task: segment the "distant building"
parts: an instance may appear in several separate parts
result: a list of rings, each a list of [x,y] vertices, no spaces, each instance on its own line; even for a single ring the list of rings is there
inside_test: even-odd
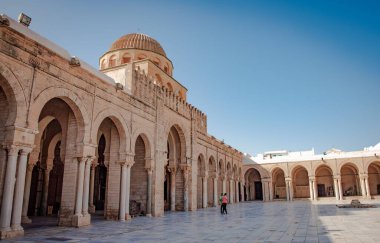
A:
[[[307,151],[290,152],[285,150],[265,152],[254,157],[246,154],[243,160],[244,186],[244,196],[246,200],[261,200],[268,201],[280,199],[291,200],[302,198],[308,198],[311,200],[318,200],[324,198],[331,198],[335,200],[341,200],[355,198],[362,198],[369,199],[380,198],[380,144],[366,148],[361,151],[345,152],[338,149],[331,149],[322,154],[315,154],[314,149]]]

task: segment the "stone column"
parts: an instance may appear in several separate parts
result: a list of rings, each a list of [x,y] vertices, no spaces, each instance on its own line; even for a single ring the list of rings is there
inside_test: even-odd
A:
[[[338,179],[334,178],[334,191],[336,200],[339,200],[340,199],[339,194],[339,192]]]
[[[121,221],[125,221],[126,209],[126,195],[127,189],[126,191],[127,177],[127,165],[124,163],[122,163],[121,166],[121,176],[120,195],[120,203],[119,220]]]
[[[368,197],[367,196],[367,194],[365,182],[365,179],[362,175],[360,178],[361,192],[361,196],[364,198]]]
[[[222,190],[223,196],[225,192],[226,194],[226,178],[224,175],[222,183],[223,188],[222,186]]]
[[[152,217],[152,178],[153,170],[151,168],[147,168],[148,178],[148,193],[147,208],[147,212],[146,216]]]
[[[313,183],[313,188],[314,196],[314,200],[318,200],[318,193],[317,182],[314,178]]]
[[[90,182],[89,195],[89,213],[95,213],[95,206],[93,202],[94,194],[94,187],[95,169],[96,165],[94,164],[95,163],[91,164]]]
[[[208,201],[207,194],[208,196],[207,191],[207,182],[208,178],[206,174],[205,176],[202,177],[202,183],[203,191],[202,189],[203,197],[202,195],[203,200],[202,205],[203,208],[207,208],[207,203]]]
[[[79,167],[78,171],[77,190],[76,200],[75,211],[75,216],[80,217],[78,216],[83,216],[82,213],[82,207],[83,193],[84,177],[85,167],[85,163],[86,159],[82,157],[83,158],[78,158]]]
[[[1,207],[0,222],[0,239],[5,238],[7,233],[11,230],[10,226],[13,202],[14,190],[16,171],[19,148],[13,146],[8,149],[8,156],[6,164],[6,170],[4,182],[4,188]]]
[[[272,201],[273,201],[273,183],[270,179],[269,184],[269,194],[270,192],[269,196],[269,200]]]
[[[289,182],[290,178],[285,178],[286,192],[287,197],[287,201],[288,201],[292,200],[290,198],[290,191]]]
[[[235,195],[236,200],[235,200],[238,204],[239,200],[239,188],[238,181],[235,181],[235,193],[236,197]]]
[[[176,186],[175,187],[176,181],[176,169],[177,168],[173,167],[170,169],[171,175],[171,186],[170,184],[171,200],[170,207],[171,205],[171,211],[175,211],[176,210],[175,207],[176,200],[175,196],[175,192]]]
[[[241,197],[242,197],[241,201],[244,202],[245,200],[244,195],[245,197],[244,192],[244,181],[241,181],[240,184]]]
[[[44,178],[43,191],[41,207],[42,215],[45,216],[47,215],[47,208],[48,192],[49,186],[50,172],[52,169],[52,167],[49,163],[49,166],[45,169],[44,174]]]
[[[218,204],[218,179],[219,178],[215,177],[213,179],[213,188],[214,196],[213,194],[214,200],[212,201],[214,201],[213,205],[215,208]]]
[[[340,200],[341,200],[345,199],[343,197],[343,192],[342,187],[341,178],[339,175],[338,182],[339,194]]]
[[[130,203],[130,182],[131,172],[131,168],[133,164],[131,163],[127,165],[126,178],[126,189],[125,206],[125,220],[128,220],[130,217],[129,205]]]
[[[294,189],[292,180],[293,179],[289,180],[289,195],[291,202],[294,198]]]
[[[189,175],[190,166],[186,164],[187,165],[183,165],[182,169],[184,174],[184,210],[187,211],[189,210],[189,202],[188,197],[189,191],[188,187],[189,177],[188,179]]]
[[[371,195],[370,190],[368,179],[368,174],[365,178],[365,183],[367,195],[368,199],[371,199]]]
[[[12,230],[17,231],[23,231],[21,224],[22,206],[24,193],[25,179],[26,170],[27,162],[27,157],[30,151],[29,149],[22,149],[19,159],[17,175],[16,184],[14,194],[13,208],[12,215],[12,220],[11,224]]]
[[[33,221],[27,216],[29,203],[30,193],[31,182],[33,169],[35,164],[33,163],[29,163],[27,167],[25,183],[24,192],[23,202],[22,215],[22,219],[21,219],[23,224],[31,223]]]
[[[310,200],[314,200],[314,189],[313,180],[309,175],[309,190]]]
[[[233,193],[234,189],[233,191],[233,179],[232,177],[229,181],[229,185],[230,191],[228,197],[229,195],[229,203],[232,203],[230,204],[234,203],[233,195],[234,191]]]
[[[90,175],[91,167],[92,163],[95,158],[87,158],[85,166],[84,180],[83,197],[82,210],[82,214],[85,215],[89,214],[88,208],[89,204],[89,198],[90,180]]]

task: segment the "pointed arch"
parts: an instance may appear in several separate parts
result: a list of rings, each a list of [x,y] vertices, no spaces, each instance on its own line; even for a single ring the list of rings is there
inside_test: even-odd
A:
[[[129,136],[130,132],[129,128],[125,121],[125,120],[121,114],[115,110],[113,109],[107,108],[97,113],[94,119],[91,132],[91,137],[90,139],[91,143],[97,143],[97,138],[99,129],[102,122],[107,118],[109,118],[113,123],[116,127],[120,137],[120,151],[118,152],[123,153],[128,152],[128,148],[130,147],[129,141],[130,140],[126,137]]]
[[[19,126],[25,126],[25,120],[27,112],[27,99],[23,89],[19,81],[10,69],[2,62],[0,64],[0,88],[2,88],[7,98],[8,104],[8,108],[10,112],[6,121],[5,126],[16,124]]]
[[[57,98],[63,100],[70,108],[74,114],[78,126],[77,143],[88,143],[90,136],[90,122],[89,117],[87,112],[87,108],[78,96],[71,90],[65,88],[59,87],[50,87],[41,91],[35,98],[33,103],[30,108],[33,112],[31,113],[28,121],[32,129],[38,130],[38,119],[43,108],[51,99]]]

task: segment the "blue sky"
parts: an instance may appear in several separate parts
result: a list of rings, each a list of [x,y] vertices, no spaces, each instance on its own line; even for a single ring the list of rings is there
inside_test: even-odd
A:
[[[208,114],[208,127],[209,133],[242,151],[254,154],[270,150],[285,149],[293,151],[315,148],[318,153],[334,147],[344,150],[356,150],[380,142],[380,1],[338,1],[330,0],[308,1],[98,1],[21,1],[1,0],[0,11],[14,18],[22,11],[32,17],[31,29],[62,46],[72,54],[97,67],[99,57],[122,35],[133,32],[143,32],[159,41],[174,64],[174,77],[188,88],[188,101]]]

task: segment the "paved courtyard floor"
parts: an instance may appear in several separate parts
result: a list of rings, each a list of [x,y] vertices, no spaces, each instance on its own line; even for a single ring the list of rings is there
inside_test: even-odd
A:
[[[338,208],[333,204],[323,203],[313,204],[308,201],[298,201],[290,202],[282,201],[280,202],[248,202],[228,206],[228,215],[221,215],[218,208],[210,208],[186,213],[182,212],[166,213],[165,216],[156,218],[142,217],[135,218],[127,222],[109,221],[94,219],[92,225],[84,228],[48,227],[34,227],[27,229],[24,237],[14,238],[11,242],[39,242],[43,241],[94,242],[207,242],[211,241],[224,242],[380,242],[380,208],[356,209]]]

